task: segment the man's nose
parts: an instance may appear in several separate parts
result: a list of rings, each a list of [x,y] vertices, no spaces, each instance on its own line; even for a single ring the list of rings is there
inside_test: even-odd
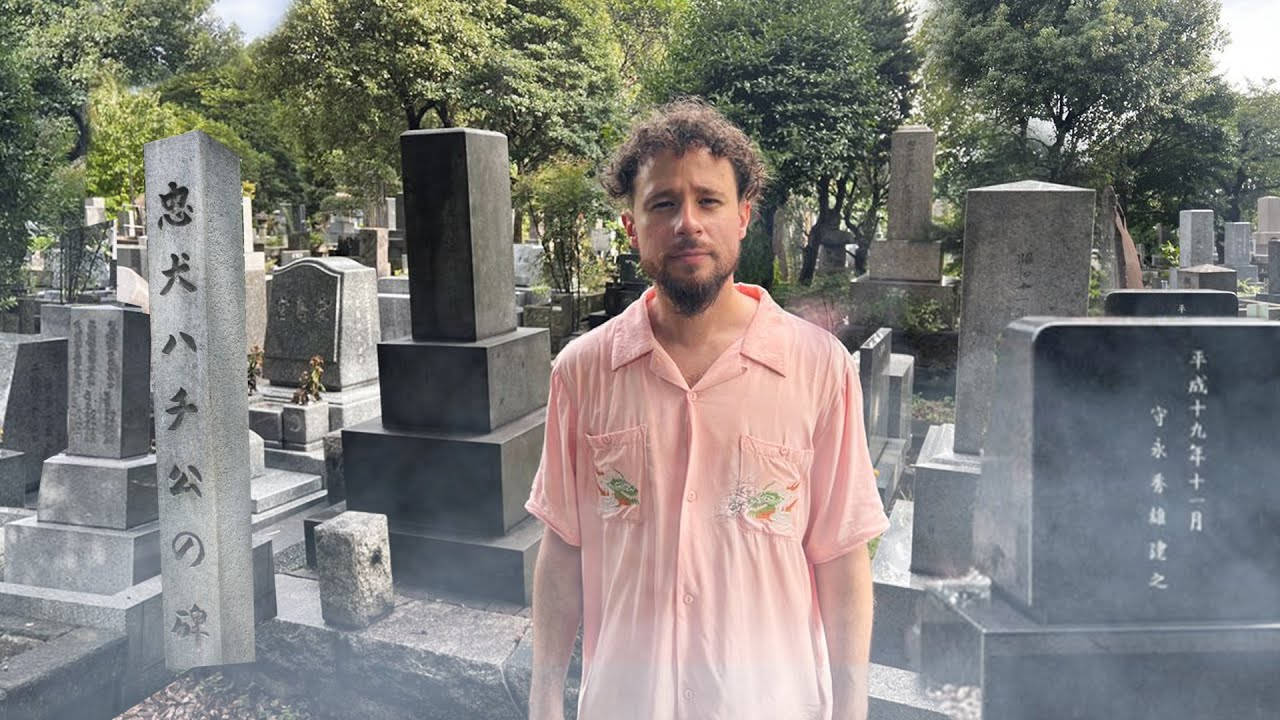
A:
[[[697,216],[698,205],[695,199],[681,204],[681,210],[677,218],[676,235],[691,236],[701,234],[703,228]]]

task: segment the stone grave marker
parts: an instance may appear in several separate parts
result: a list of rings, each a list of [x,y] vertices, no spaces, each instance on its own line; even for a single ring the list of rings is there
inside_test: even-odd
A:
[[[889,189],[887,240],[872,242],[869,249],[868,271],[873,279],[920,281],[934,283],[941,281],[941,243],[930,241],[936,138],[935,132],[925,126],[903,126],[894,132],[891,139],[891,172]]]
[[[166,664],[173,671],[210,665],[254,662],[254,580],[250,531],[251,504],[249,475],[248,406],[245,384],[245,269],[240,207],[241,187],[239,160],[232,152],[199,130],[144,145],[147,196],[154,205],[149,213],[151,348],[157,464],[160,477],[160,534]]]
[[[1237,272],[1231,268],[1209,264],[1178,268],[1177,281],[1179,289],[1217,290],[1222,291],[1235,292],[1237,288]]]
[[[1269,242],[1273,240],[1280,240],[1280,196],[1265,196],[1258,199],[1256,207],[1257,230],[1254,234],[1254,252],[1264,258],[1268,257]]]
[[[1027,314],[1082,316],[1086,314],[1094,215],[1094,191],[1032,180],[969,190],[967,196],[961,323],[957,376],[955,451],[978,455],[987,424],[994,387],[995,347],[1007,323]]]
[[[540,244],[521,243],[513,244],[514,262],[514,277],[516,286],[530,286],[540,284],[542,275],[541,264],[544,251]]]
[[[389,242],[388,229],[380,227],[372,228],[367,227],[359,230],[356,241],[358,252],[358,260],[362,264],[375,269],[379,278],[391,275],[391,268],[388,256]]]
[[[1214,214],[1212,210],[1184,210],[1179,213],[1178,237],[1179,241],[1179,266],[1184,267],[1216,264],[1217,258],[1214,236]]]
[[[377,279],[375,271],[349,258],[328,257],[302,259],[276,271],[270,284],[269,310],[263,368],[265,378],[274,385],[293,387],[313,356],[320,355],[326,361],[322,382],[327,389],[340,390],[373,382],[377,377],[376,345],[380,333],[377,304]]]
[[[1224,224],[1224,258],[1223,265],[1236,271],[1237,275],[1240,279],[1248,279],[1254,281],[1258,280],[1258,267],[1252,264],[1253,249],[1252,228],[1248,222],[1230,222]]]
[[[1186,316],[1191,317],[1235,317],[1238,313],[1238,303],[1236,293],[1217,290],[1145,290],[1118,290],[1108,293],[1104,300],[1104,311],[1107,316],[1132,317]]]
[[[390,612],[394,605],[392,570],[386,515],[349,511],[319,524],[314,530],[322,616],[326,622],[343,627],[365,628]]]
[[[529,578],[541,533],[541,525],[522,509],[540,458],[549,385],[549,343],[545,330],[515,327],[509,169],[505,136],[468,129],[409,131],[401,135],[412,337],[378,344],[382,417],[342,430],[343,471],[348,509],[388,515],[394,572],[399,581],[480,597],[526,603],[531,593]]]
[[[0,505],[22,507],[26,490],[35,487],[40,480],[42,463],[48,458],[67,449],[67,389],[67,339],[63,337],[0,334],[0,425],[4,430],[0,446],[5,452],[0,453]]]

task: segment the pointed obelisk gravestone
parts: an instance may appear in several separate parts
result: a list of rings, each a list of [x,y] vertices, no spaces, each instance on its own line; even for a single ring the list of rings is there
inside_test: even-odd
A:
[[[342,439],[348,509],[388,515],[394,575],[398,581],[480,597],[527,603],[541,527],[522,507],[540,458],[549,385],[549,344],[545,329],[516,327],[512,293],[514,273],[510,239],[509,164],[505,137],[496,133],[464,129],[409,131],[401,139],[412,337],[378,344],[382,418],[344,429]]]
[[[160,489],[160,537],[164,596],[165,656],[171,670],[254,661],[254,588],[250,530],[250,500],[247,396],[245,392],[245,282],[239,159],[229,150],[199,130],[146,144],[144,148],[150,251],[150,294],[154,417]]]

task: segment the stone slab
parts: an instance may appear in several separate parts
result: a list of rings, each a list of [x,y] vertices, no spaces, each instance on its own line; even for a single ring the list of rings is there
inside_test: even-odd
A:
[[[410,291],[409,280],[408,275],[398,275],[396,276],[387,276],[379,277],[377,282],[378,294],[387,294],[408,295]]]
[[[1280,620],[1280,549],[1272,529],[1280,525],[1280,486],[1268,479],[1280,459],[1280,446],[1256,442],[1255,430],[1280,420],[1280,363],[1270,350],[1280,344],[1280,323],[1243,319],[1028,318],[1010,326],[1001,349],[1001,391],[977,493],[973,538],[976,564],[1008,598],[1042,623],[1085,623]]]
[[[380,335],[375,271],[349,258],[325,257],[300,260],[276,271],[271,282],[264,362],[264,378],[274,385],[296,387],[312,356],[319,355],[326,362],[322,380],[327,389],[340,390],[371,382],[377,378],[375,347]]]
[[[62,523],[125,530],[156,521],[158,517],[157,471],[155,455],[149,454],[124,459],[92,458],[62,453],[45,461],[39,497],[38,520],[47,523]]]
[[[159,527],[153,522],[126,531],[42,522],[33,517],[9,523],[4,526],[6,554],[4,572],[5,582],[100,594],[114,594],[160,573]]]
[[[40,463],[67,448],[68,370],[68,340],[63,338],[0,333],[0,419],[0,425],[4,430],[0,448],[25,452],[29,472],[35,472],[37,481]]]
[[[378,227],[367,227],[359,230],[356,239],[357,254],[359,262],[368,267],[374,268],[379,278],[391,276],[391,268],[388,256],[389,246],[388,228]]]
[[[459,128],[409,131],[401,135],[402,176],[405,199],[405,231],[410,270],[413,336],[417,340],[451,340],[471,342],[515,329],[515,310],[508,297],[515,284],[511,237],[510,169],[506,138],[499,133]]]
[[[325,471],[323,477],[324,485],[327,490],[330,503],[337,503],[346,499],[346,489],[344,473],[344,462],[341,430],[328,433],[324,439]]]
[[[105,305],[75,306],[70,312],[70,334],[68,350],[68,376],[67,450],[74,455],[117,459],[140,455],[150,451],[150,328],[148,315],[141,310]]]
[[[383,342],[410,337],[412,328],[411,319],[410,295],[406,293],[402,294],[379,293],[378,297],[380,326],[380,337]],[[399,278],[380,278],[384,279],[401,279]]]
[[[927,433],[916,464],[913,488],[914,508],[914,532],[912,538],[911,571],[919,573],[947,577],[963,575],[973,567],[973,528],[976,492],[983,461],[981,457],[957,451],[954,446],[955,425],[932,425]]]
[[[951,659],[950,673],[965,673],[982,682],[981,718],[992,719],[1055,717],[1066,707],[1079,717],[1119,717],[1149,720],[1172,718],[1271,718],[1280,702],[1280,684],[1275,683],[1272,669],[1280,665],[1280,623],[1200,623],[1039,625],[1003,600],[999,593],[947,603],[937,602],[932,594],[922,633],[924,656]],[[951,649],[934,648],[934,637],[955,644]]]
[[[393,525],[398,521],[410,521],[435,531],[495,535],[507,532],[528,516],[523,507],[540,460],[544,431],[545,409],[539,409],[490,433],[469,434],[388,429],[376,420],[343,430],[344,471],[348,509],[387,514]]]
[[[1178,288],[1185,289],[1215,290],[1231,292],[1235,292],[1237,288],[1237,274],[1234,269],[1215,265],[1206,264],[1190,267],[1183,267],[1178,270],[1177,276]]]
[[[0,449],[0,507],[22,507],[25,503],[28,486],[39,478],[39,465],[24,453],[12,450]]]
[[[911,443],[912,400],[914,393],[914,375],[915,359],[912,355],[893,353],[890,358],[889,373],[888,436],[892,439],[904,440],[909,447]]]
[[[249,438],[249,454],[250,476],[251,480],[262,476],[266,472],[265,459],[265,442],[261,436],[251,430]]]
[[[465,597],[510,602],[524,606],[531,604],[533,570],[543,531],[543,524],[532,516],[527,518],[501,536],[467,536],[428,530],[413,523],[389,521],[393,572],[397,582],[405,585],[461,594]]]
[[[65,338],[69,335],[70,315],[70,305],[51,303],[45,303],[41,308],[41,336],[48,337]]]
[[[1179,290],[1128,289],[1112,291],[1104,298],[1104,311],[1106,315],[1120,317],[1153,317],[1166,316],[1211,317],[1236,317],[1238,304],[1236,293],[1218,290]]]
[[[538,329],[518,328],[511,332],[492,336],[473,343],[401,340],[381,343],[378,348],[382,376],[381,389],[382,422],[388,427],[451,430],[459,432],[490,432],[546,405],[549,389],[550,355],[544,332]]]
[[[264,448],[265,460],[268,470],[283,470],[295,473],[301,473],[318,476],[323,476],[324,470],[324,457],[323,442],[315,444],[314,448],[298,450],[285,448],[271,447],[270,443]]]
[[[876,457],[883,451],[889,432],[890,359],[892,354],[892,328],[881,328],[864,341],[856,354],[863,402],[864,426],[872,458]]]
[[[970,190],[967,194],[960,344],[957,372],[955,450],[972,454],[980,453],[990,414],[990,403],[995,387],[995,349],[999,337],[1009,322],[1028,314],[1080,316],[1086,315],[1095,204],[1093,190],[1032,181],[1026,181]]]
[[[272,469],[265,472],[262,476],[254,478],[251,483],[251,496],[253,503],[253,514],[262,513],[323,489],[323,481],[320,476],[277,469]]]
[[[336,429],[360,423],[382,415],[379,383],[375,380],[359,386],[337,390],[327,390],[322,394],[323,400],[329,404],[330,428]],[[269,384],[259,385],[265,406],[290,404],[293,393],[296,388]]]
[[[5,718],[39,718],[53,720],[109,720],[121,710],[116,701],[117,689],[122,682],[127,650],[127,636],[120,632],[91,628],[74,628],[5,661],[0,680],[0,710]]]
[[[872,561],[872,570],[876,608],[872,645],[872,662],[893,667],[915,671],[920,670],[920,612],[928,577],[911,571],[913,535],[914,501],[902,499],[896,502],[889,514],[890,524],[878,542]]]

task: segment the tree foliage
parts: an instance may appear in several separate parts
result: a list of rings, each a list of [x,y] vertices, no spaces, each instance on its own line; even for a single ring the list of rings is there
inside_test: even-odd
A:
[[[884,183],[888,134],[904,119],[909,108],[915,57],[906,43],[908,14],[892,0],[694,0],[669,51],[665,72],[654,80],[658,96],[667,99],[686,93],[706,97],[759,142],[773,169],[773,180],[761,207],[766,229],[771,233],[773,212],[793,193],[817,199],[818,211],[800,281],[807,283],[813,272],[818,243],[845,222],[851,231],[875,227],[883,201],[876,189]],[[859,204],[873,219],[853,218]]]

